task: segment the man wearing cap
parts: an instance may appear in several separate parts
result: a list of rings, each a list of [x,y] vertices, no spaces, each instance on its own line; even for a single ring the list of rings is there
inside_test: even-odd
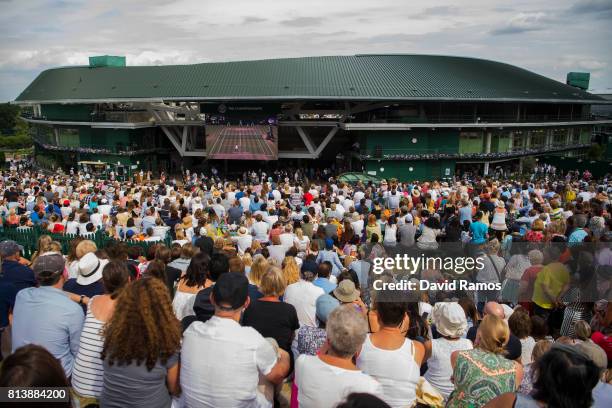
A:
[[[7,240],[0,243],[0,256],[2,259],[2,268],[0,281],[13,284],[18,291],[25,288],[36,286],[36,279],[33,271],[27,266],[20,263],[22,246],[11,240]]]
[[[263,406],[272,407],[272,402],[267,400],[258,390],[258,379],[261,375],[268,381],[274,384],[280,384],[289,372],[290,365],[288,352],[276,348],[251,327],[242,327],[239,323],[242,311],[249,305],[248,288],[248,280],[244,275],[233,273],[224,273],[217,281],[212,290],[210,300],[216,310],[214,316],[206,322],[197,321],[191,324],[184,334],[182,346],[181,386],[186,406],[217,407],[242,407]]]
[[[65,267],[65,260],[61,254],[50,253],[39,256],[33,265],[33,269],[40,286],[21,290],[17,295],[13,314],[12,337],[12,351],[27,344],[38,344],[47,349],[53,356],[59,360],[65,372],[67,377],[71,377],[74,360],[78,351],[80,334],[85,317],[81,308],[66,295],[62,290],[65,280],[63,274]]]

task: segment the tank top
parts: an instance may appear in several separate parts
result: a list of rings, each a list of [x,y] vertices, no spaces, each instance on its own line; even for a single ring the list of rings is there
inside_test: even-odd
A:
[[[79,347],[72,374],[72,385],[75,391],[82,396],[87,397],[99,397],[102,391],[103,383],[103,364],[100,358],[100,354],[103,348],[104,338],[101,333],[105,323],[95,318],[90,309],[94,296],[89,303],[85,320],[80,336]]]
[[[174,296],[172,304],[177,319],[181,320],[185,317],[195,315],[193,308],[197,293],[193,293],[185,292],[179,290],[182,283],[182,281],[177,285],[177,289]]]
[[[473,348],[472,342],[466,338],[462,338],[455,341],[451,341],[444,338],[439,338],[431,341],[431,357],[427,360],[428,364],[428,369],[424,376],[430,384],[438,390],[446,400],[454,389],[454,385],[451,381],[451,377],[453,373],[451,362],[451,355],[454,351],[469,350]]]
[[[368,335],[364,343],[360,354],[357,361],[357,366],[365,373],[376,379],[383,386],[383,400],[388,403],[391,407],[405,407],[410,406],[416,401],[416,390],[420,375],[420,370],[414,358],[414,346],[411,339],[406,339],[400,348],[393,350],[380,349],[373,345],[370,340],[370,335]]]

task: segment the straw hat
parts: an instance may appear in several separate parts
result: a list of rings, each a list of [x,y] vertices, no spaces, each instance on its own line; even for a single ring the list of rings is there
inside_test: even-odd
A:
[[[181,226],[185,229],[190,228],[192,225],[192,217],[190,216],[185,216],[182,220],[182,224]]]

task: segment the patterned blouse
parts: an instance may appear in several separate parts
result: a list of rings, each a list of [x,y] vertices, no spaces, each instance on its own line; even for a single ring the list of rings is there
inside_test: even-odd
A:
[[[297,339],[298,345],[298,350],[299,354],[316,355],[318,351],[325,341],[326,339],[326,330],[322,328],[307,326],[302,326],[298,331]]]
[[[494,353],[475,348],[476,349],[460,352],[457,359],[453,374],[455,389],[449,397],[447,408],[460,407],[482,407],[491,400],[503,393],[516,391],[515,376],[516,368],[514,362]]]

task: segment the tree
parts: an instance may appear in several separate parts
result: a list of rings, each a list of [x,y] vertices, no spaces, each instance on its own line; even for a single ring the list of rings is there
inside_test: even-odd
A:
[[[18,106],[5,103],[0,105],[0,131],[12,130],[17,124],[18,117],[20,112],[20,108]]]
[[[601,160],[603,156],[604,152],[604,147],[598,144],[592,144],[589,149],[587,153],[587,157],[591,160]]]

